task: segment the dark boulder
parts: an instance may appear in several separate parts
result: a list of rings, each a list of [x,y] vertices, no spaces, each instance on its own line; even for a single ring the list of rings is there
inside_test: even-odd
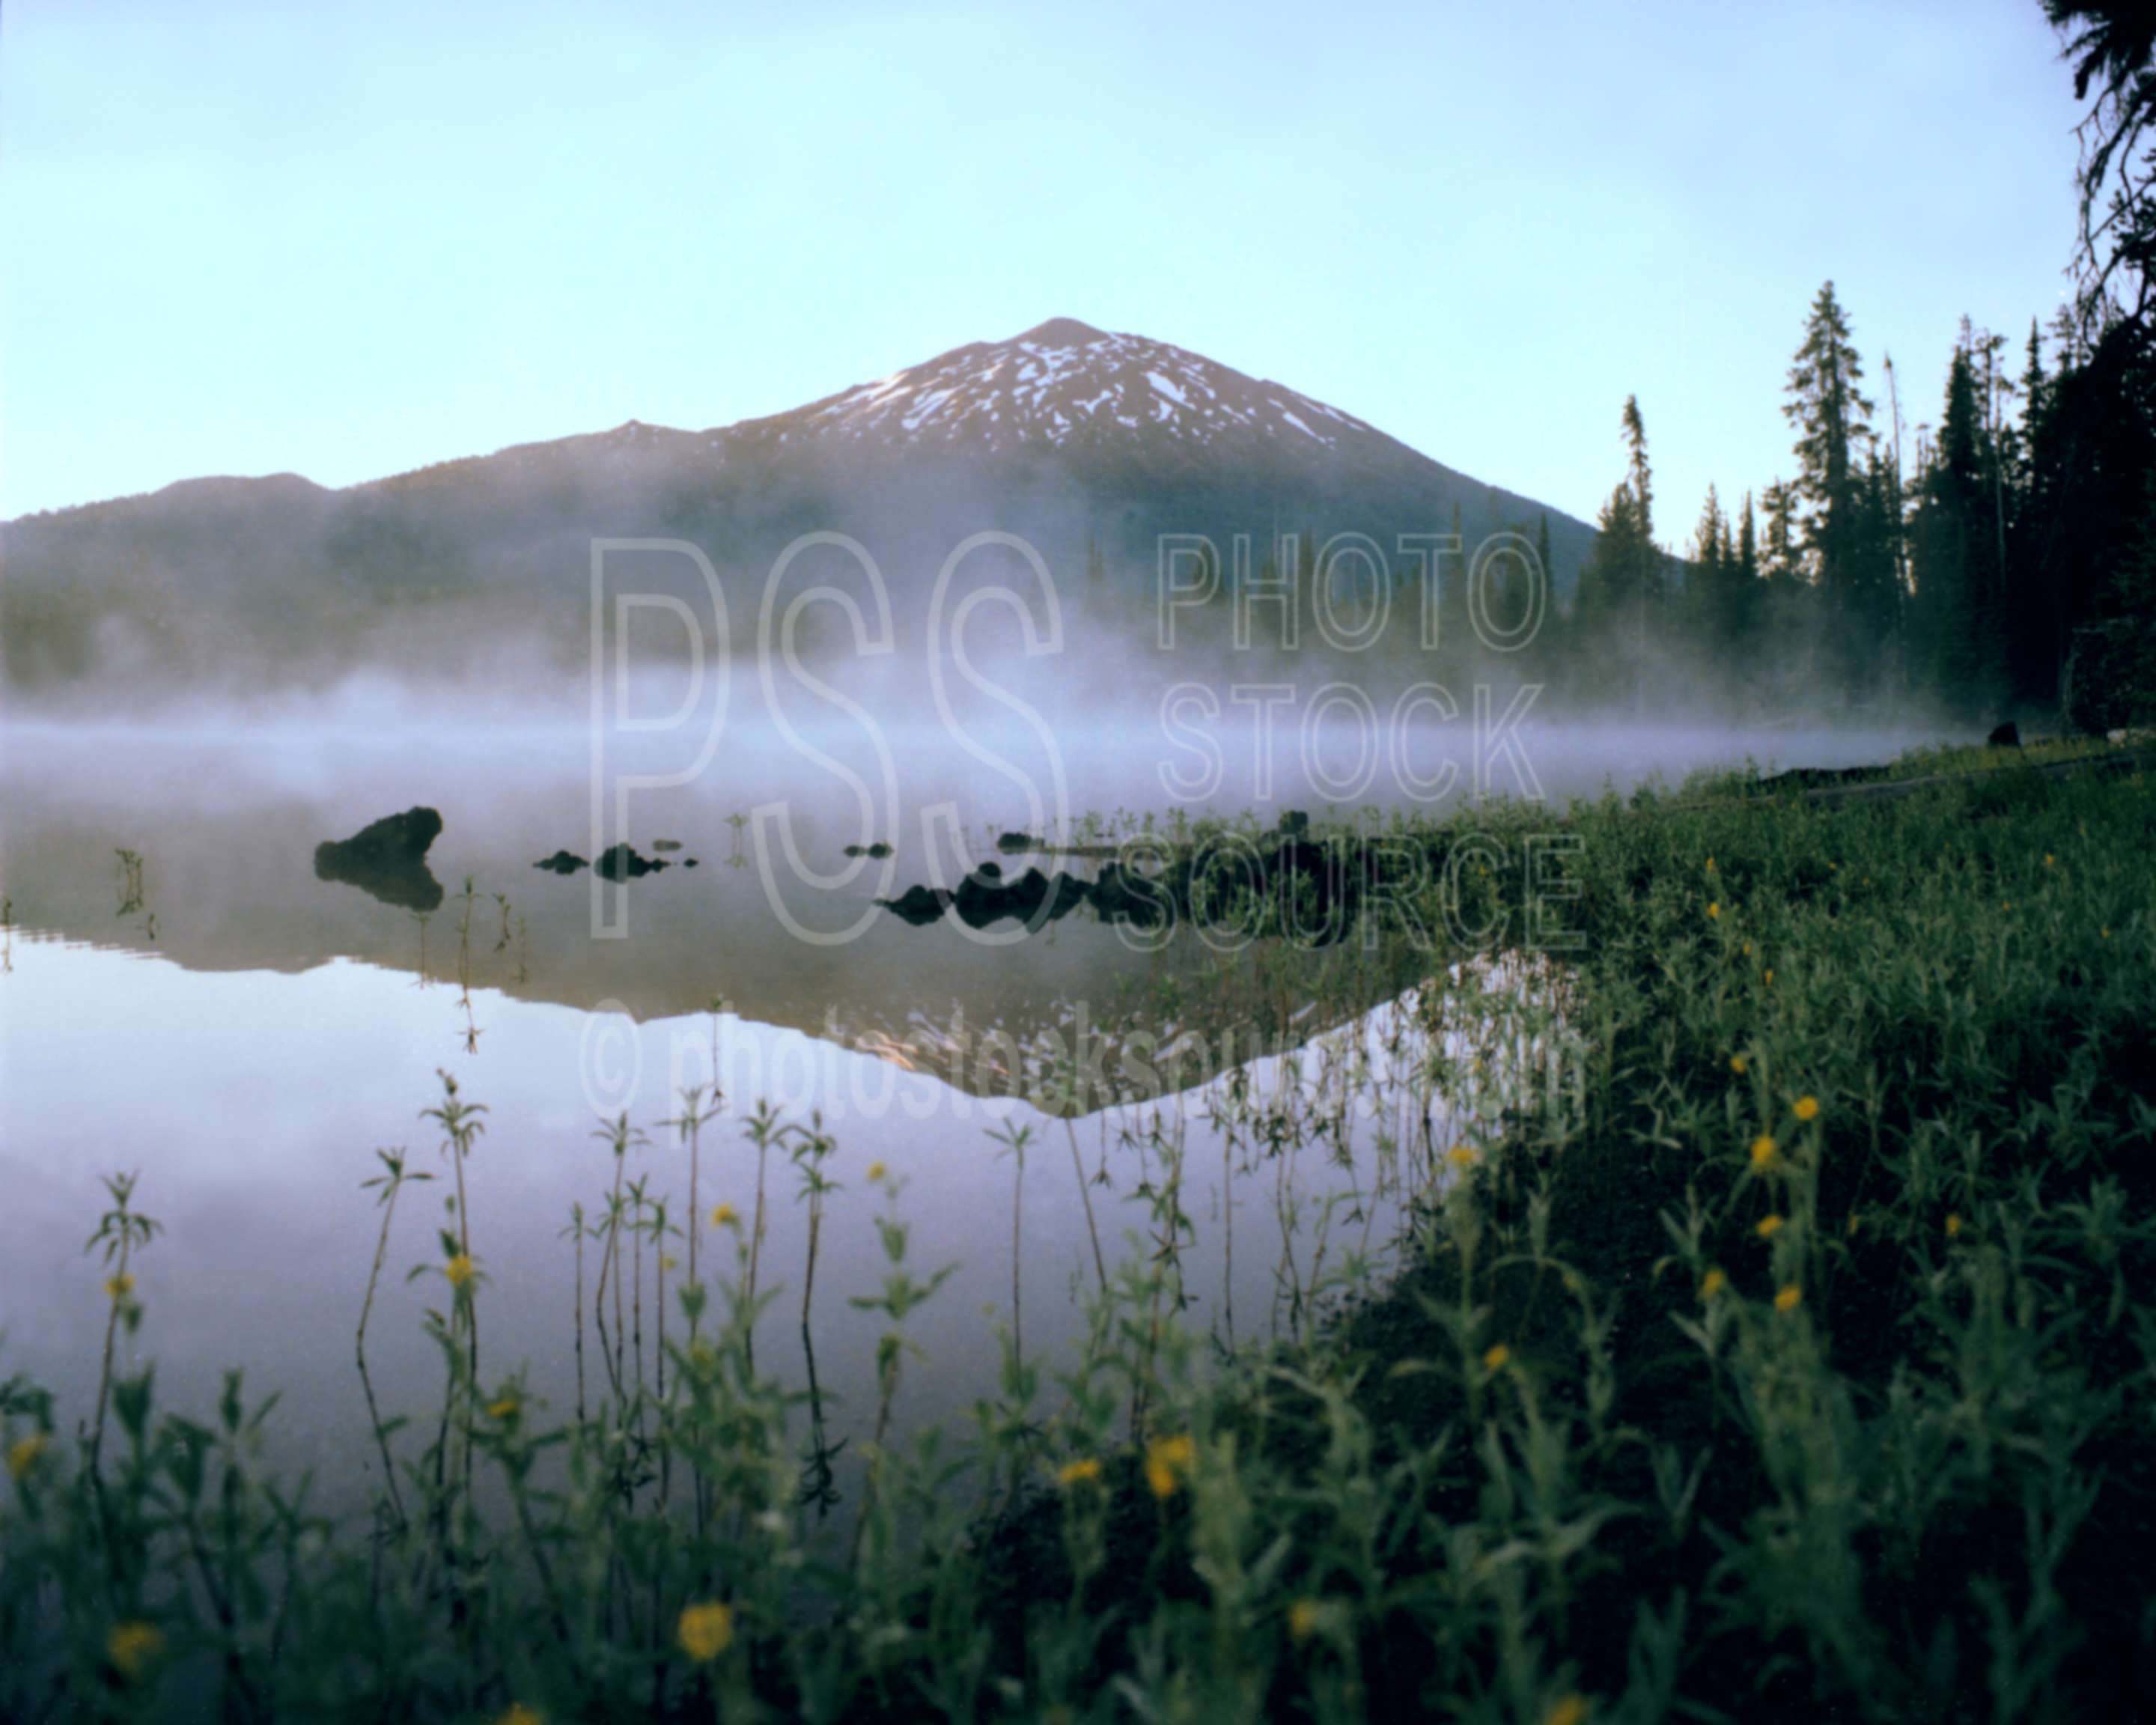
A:
[[[1159,881],[1112,861],[1104,865],[1089,891],[1089,899],[1097,915],[1105,922],[1120,922],[1142,927],[1153,927],[1173,918],[1176,906],[1171,891]]]
[[[1038,871],[1031,869],[1017,882],[1004,882],[998,865],[986,862],[961,881],[952,901],[961,921],[978,929],[1008,917],[1028,920],[1045,898],[1046,882]]]
[[[947,891],[916,884],[896,899],[879,901],[880,904],[911,926],[920,927],[938,920],[952,897]]]
[[[1086,882],[1069,872],[1059,872],[1050,882],[1045,901],[1046,916],[1049,921],[1060,920],[1081,906],[1091,902],[1091,890]]]
[[[1029,867],[1014,880],[1003,881],[994,864],[983,864],[976,875],[962,882],[953,901],[960,918],[972,927],[983,928],[996,922],[1016,919],[1035,931],[1068,915],[1090,900],[1086,885],[1067,873],[1060,873],[1052,880],[1037,868]]]
[[[996,864],[985,863],[962,881],[955,892],[917,885],[896,899],[879,901],[907,923],[920,927],[939,919],[950,909],[968,927],[978,929],[1007,920],[1019,920],[1034,930],[1065,916],[1091,901],[1091,891],[1084,881],[1065,872],[1051,878],[1032,867],[1014,880],[1004,881]]]
[[[2022,746],[2017,724],[2011,720],[2002,722],[1994,728],[1987,738],[1987,747],[1996,747],[2019,748]]]
[[[353,886],[393,906],[426,915],[440,906],[444,889],[425,865],[426,853],[444,827],[439,811],[429,807],[417,807],[372,823],[346,839],[321,843],[314,854],[316,877],[325,881]]]
[[[665,860],[644,858],[627,843],[618,843],[603,852],[592,865],[594,872],[607,880],[619,883],[664,870],[670,865]]]

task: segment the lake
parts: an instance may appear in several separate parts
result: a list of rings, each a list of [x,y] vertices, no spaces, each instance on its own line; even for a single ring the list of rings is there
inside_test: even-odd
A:
[[[764,1168],[757,1365],[816,1398],[826,1450],[857,1453],[872,1421],[878,1317],[855,1309],[886,1271],[875,1220],[896,1205],[916,1272],[957,1266],[918,1313],[895,1418],[906,1428],[952,1420],[994,1392],[1004,1331],[1050,1364],[1083,1339],[1087,1299],[1120,1262],[1168,1260],[1187,1322],[1228,1347],[1317,1322],[1344,1271],[1382,1266],[1400,1241],[1402,1199],[1455,1143],[1472,1144],[1521,1070],[1465,1076],[1484,1047],[1435,1009],[1429,988],[1530,996],[1520,971],[1337,947],[1300,953],[1106,922],[1086,907],[1044,926],[909,924],[875,903],[924,880],[950,885],[1004,832],[1045,826],[1009,773],[941,737],[900,734],[896,801],[873,805],[890,859],[844,857],[863,834],[837,744],[814,757],[774,733],[738,735],[690,783],[638,793],[622,840],[668,867],[617,885],[533,866],[558,851],[595,856],[588,737],[578,724],[370,722],[10,728],[0,769],[9,925],[0,992],[1,1375],[22,1370],[59,1394],[64,1425],[87,1418],[106,1324],[105,1271],[83,1247],[106,1202],[103,1175],[139,1170],[135,1200],[163,1230],[131,1265],[146,1317],[121,1356],[157,1361],[159,1405],[203,1414],[230,1365],[283,1397],[272,1447],[315,1473],[326,1507],[358,1507],[379,1472],[353,1341],[383,1222],[370,1180],[388,1148],[434,1179],[401,1194],[367,1332],[369,1377],[385,1416],[438,1405],[441,1364],[421,1317],[440,1296],[439,1234],[453,1181],[434,1109],[447,1076],[486,1114],[466,1172],[486,1379],[528,1367],[527,1397],[567,1415],[608,1370],[593,1290],[604,1245],[568,1230],[601,1223],[615,1172],[602,1124],[623,1114],[647,1137],[624,1161],[670,1232],[623,1255],[643,1299],[616,1369],[657,1371],[660,1277],[678,1291],[694,1242],[705,1281],[736,1280],[757,1208],[758,1157],[745,1131],[758,1103],[829,1139],[812,1303],[803,1323],[809,1222],[789,1137]],[[1158,726],[1094,730],[1065,765],[1065,837],[1101,843],[1216,813],[1272,827],[1288,808],[1327,816],[1306,760],[1229,773],[1202,799],[1173,794]],[[1623,734],[1604,729],[1531,736],[1537,787],[1553,801],[1752,757],[1776,768],[1884,759],[1916,739],[1857,733]],[[316,847],[418,805],[443,816],[424,868],[439,900],[320,876]],[[699,1136],[696,1212],[676,1117],[683,1086],[712,1082],[723,1100]],[[1096,874],[1100,859],[1010,852],[998,866]],[[785,803],[788,831],[752,814]]]

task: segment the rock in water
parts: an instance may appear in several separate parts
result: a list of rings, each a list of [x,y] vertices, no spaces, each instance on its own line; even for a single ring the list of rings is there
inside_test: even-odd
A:
[[[533,867],[562,875],[571,875],[588,866],[586,859],[562,849],[547,858],[535,862]]]
[[[439,907],[444,893],[425,865],[426,853],[444,827],[439,811],[429,807],[418,807],[373,822],[346,840],[326,842],[317,846],[313,863],[317,878],[326,881],[352,885],[396,907],[425,914]]]
[[[2010,720],[1997,726],[1989,735],[1987,743],[1988,747],[2019,748],[2022,746],[2016,723]]]
[[[897,899],[884,900],[878,901],[904,921],[916,927],[924,926],[940,918],[953,896],[947,891],[916,884]]]
[[[645,859],[627,843],[617,843],[603,853],[591,865],[595,873],[608,881],[619,883],[665,870],[669,865],[663,860]]]

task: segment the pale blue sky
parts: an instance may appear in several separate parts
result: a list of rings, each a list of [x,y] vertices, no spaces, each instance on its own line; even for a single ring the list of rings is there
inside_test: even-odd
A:
[[[1710,478],[1729,496],[1789,470],[1779,390],[1811,293],[1834,276],[1873,375],[1886,348],[1902,370],[1905,419],[1933,418],[1960,314],[2020,336],[2058,304],[2072,229],[2071,84],[2035,3],[1458,6],[1017,8],[957,4],[437,5],[10,0],[0,32],[1,516],[151,489],[186,475],[293,470],[336,485],[498,446],[641,420],[696,428],[773,411],[1056,314],[1171,341],[1341,406],[1452,465],[1589,517],[1621,470],[1618,408],[1635,391],[1647,415],[1665,539],[1687,532]]]

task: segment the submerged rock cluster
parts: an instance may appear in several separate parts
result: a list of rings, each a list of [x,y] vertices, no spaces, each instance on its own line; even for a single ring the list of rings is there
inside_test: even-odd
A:
[[[1049,875],[1035,866],[1009,880],[995,861],[983,861],[953,889],[917,885],[880,904],[908,924],[922,927],[950,915],[971,928],[1014,919],[1038,930],[1089,906],[1102,921],[1147,928],[1198,918],[1254,931],[1267,923],[1322,945],[1342,937],[1375,886],[1422,876],[1428,861],[1415,847],[1345,836],[1319,842],[1308,837],[1306,820],[1261,837],[1232,833],[1160,855],[1158,872],[1141,871],[1132,860],[1109,860],[1091,880],[1064,870]]]
[[[628,843],[618,843],[600,854],[596,863],[562,849],[532,865],[536,869],[567,876],[588,867],[607,881],[621,882],[663,870],[678,863],[680,867],[696,868],[698,865],[696,858],[681,858],[670,860],[664,856],[646,858]],[[654,850],[680,850],[680,841],[662,839],[654,842]]]

